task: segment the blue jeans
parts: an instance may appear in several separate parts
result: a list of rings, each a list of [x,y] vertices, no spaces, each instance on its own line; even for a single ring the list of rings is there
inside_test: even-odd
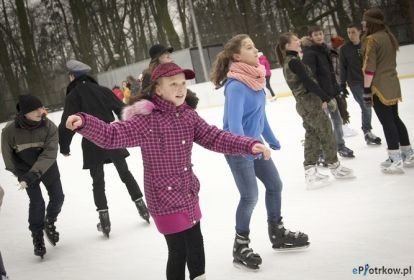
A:
[[[226,155],[225,157],[229,165],[240,194],[240,199],[236,213],[236,232],[240,234],[247,234],[250,232],[249,225],[253,211],[258,199],[258,187],[256,177],[263,183],[266,189],[265,198],[267,213],[267,221],[270,222],[275,223],[279,222],[281,215],[281,199],[282,183],[277,169],[272,160],[257,159],[255,160],[249,160],[242,156],[232,156]]]
[[[345,143],[343,134],[343,130],[342,125],[343,125],[343,121],[339,112],[339,110],[335,110],[334,112],[330,112],[331,122],[332,120],[333,125],[333,129],[337,146],[338,150],[339,149],[345,146]]]
[[[355,100],[359,105],[361,109],[362,121],[362,127],[361,127],[364,133],[371,131],[372,127],[371,125],[372,113],[371,107],[367,107],[364,102],[363,99],[363,93],[364,93],[362,85],[353,85],[355,86],[350,86],[351,91],[353,96]]]

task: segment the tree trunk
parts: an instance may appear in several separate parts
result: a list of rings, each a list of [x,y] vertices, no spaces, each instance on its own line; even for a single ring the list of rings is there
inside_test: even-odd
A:
[[[159,10],[158,12],[154,3],[155,0],[149,0],[149,4],[153,18],[157,28],[158,38],[159,42],[163,45],[167,45],[168,44],[165,32],[164,31],[161,17],[159,14]]]
[[[153,45],[155,44],[155,40],[153,34],[150,18],[150,14],[147,3],[144,4],[145,12],[145,18],[146,24],[148,27],[150,39],[150,44]],[[148,0],[146,1],[150,1],[152,0]]]
[[[17,96],[20,92],[18,80],[15,76],[12,69],[12,63],[10,60],[7,50],[8,49],[6,43],[4,39],[7,36],[3,36],[3,32],[0,31],[0,49],[4,51],[0,51],[0,63],[2,71],[4,74],[5,79],[7,84],[10,91],[13,96]]]
[[[181,44],[177,33],[175,29],[168,11],[168,1],[166,0],[156,0],[156,5],[158,16],[161,20],[163,29],[165,30],[168,40],[170,44],[173,48],[177,50],[181,49]]]
[[[94,53],[94,49],[93,42],[89,20],[89,16],[86,11],[87,11],[87,6],[83,0],[69,0],[69,3],[73,19],[73,25],[75,33],[79,47],[79,53],[80,57],[78,59],[87,64],[91,67],[93,72],[97,72],[96,58]]]
[[[25,54],[23,59],[26,70],[26,75],[28,86],[31,92],[35,95],[40,96],[45,93],[44,86],[43,88],[44,83],[41,70],[35,63],[36,59],[36,49],[33,43],[33,35],[30,27],[28,24],[28,20],[25,6],[23,0],[15,0],[16,7],[16,11],[18,19],[23,46]]]
[[[189,38],[187,29],[186,6],[186,0],[182,0],[182,4],[181,5],[181,0],[177,0],[177,7],[179,14],[180,19],[183,31],[184,41],[184,48],[188,48],[189,46]]]
[[[344,38],[347,36],[347,32],[346,29],[349,24],[350,24],[350,20],[344,8],[344,5],[343,0],[336,0],[336,4],[334,0],[334,7],[336,8],[338,19],[338,26],[335,26],[336,28],[337,33]],[[334,17],[335,12],[332,16]],[[329,2],[331,1],[329,0],[328,0]]]

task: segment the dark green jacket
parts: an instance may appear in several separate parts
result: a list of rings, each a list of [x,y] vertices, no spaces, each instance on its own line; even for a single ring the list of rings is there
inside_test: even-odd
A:
[[[1,148],[6,170],[11,171],[15,176],[19,177],[30,171],[31,171],[41,176],[56,162],[58,147],[58,131],[56,126],[53,122],[46,118],[45,119],[42,125],[34,129],[26,129],[21,127],[14,121],[9,122],[3,129],[1,135]]]

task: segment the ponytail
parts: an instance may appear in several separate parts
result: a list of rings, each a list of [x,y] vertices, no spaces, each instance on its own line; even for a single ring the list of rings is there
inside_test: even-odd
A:
[[[282,50],[280,43],[278,43],[275,48],[276,55],[280,65],[280,66],[284,67],[283,66],[285,60],[286,54],[286,52]]]
[[[216,89],[220,88],[224,84],[227,73],[229,70],[229,68],[231,60],[230,58],[226,56],[224,49],[223,51],[222,51],[218,54],[214,63],[213,62],[212,70],[210,74],[210,79],[216,87]]]
[[[286,44],[288,44],[293,36],[297,36],[293,33],[291,32],[287,32],[282,34],[279,36],[278,42],[275,48],[276,54],[280,65],[282,68],[285,61],[286,55]]]

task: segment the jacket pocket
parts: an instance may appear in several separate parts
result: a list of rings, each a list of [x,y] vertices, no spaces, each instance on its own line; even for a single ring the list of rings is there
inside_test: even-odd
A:
[[[172,210],[178,208],[180,208],[185,205],[185,199],[183,191],[181,178],[177,176],[173,176],[169,177],[165,177],[159,178],[158,182],[157,191],[157,198],[159,206],[163,210]]]

